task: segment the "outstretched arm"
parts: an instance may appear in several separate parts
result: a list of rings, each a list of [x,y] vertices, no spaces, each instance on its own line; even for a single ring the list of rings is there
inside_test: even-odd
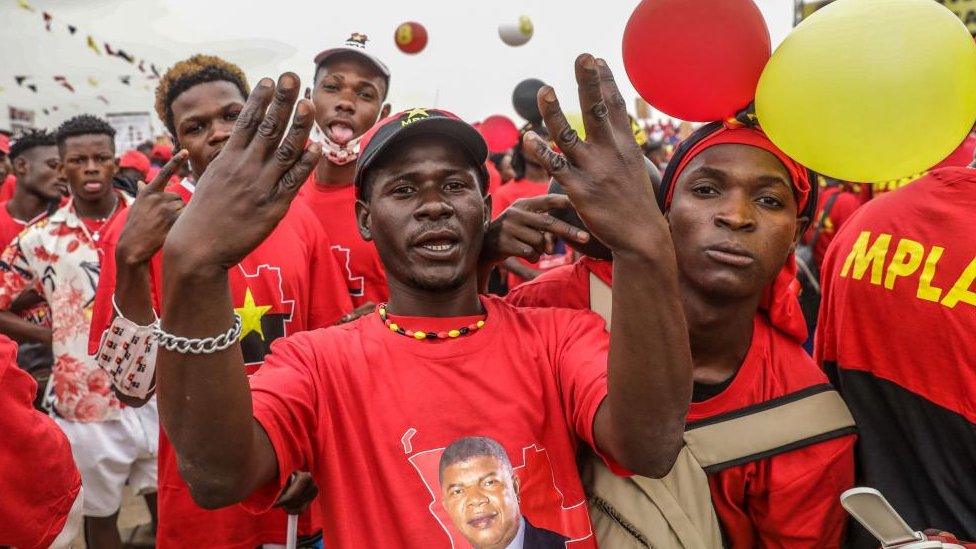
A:
[[[594,435],[598,448],[632,471],[657,478],[668,473],[681,447],[684,423],[691,396],[691,355],[678,282],[675,252],[666,219],[658,208],[640,149],[632,137],[626,105],[605,62],[585,53],[576,60],[576,75],[587,140],[582,141],[566,120],[553,89],[545,86],[539,93],[539,106],[550,134],[554,136],[561,153],[554,152],[545,141],[532,133],[529,144],[546,170],[561,183],[591,233],[613,251],[613,304],[608,365],[608,395],[598,411],[594,423]]]
[[[227,272],[262,242],[284,216],[294,196],[322,154],[318,144],[304,150],[315,111],[310,101],[299,101],[289,134],[282,140],[301,83],[295,74],[286,73],[275,82],[263,78],[250,96],[225,147],[201,177],[192,200],[172,228],[164,246],[164,302],[161,326],[167,333],[190,338],[203,338],[227,332],[234,322]],[[240,501],[277,475],[275,454],[268,437],[252,417],[252,402],[239,343],[235,342],[228,349],[210,354],[186,354],[164,350],[161,341],[157,359],[157,394],[161,420],[178,455],[181,473],[197,503],[210,509]]]

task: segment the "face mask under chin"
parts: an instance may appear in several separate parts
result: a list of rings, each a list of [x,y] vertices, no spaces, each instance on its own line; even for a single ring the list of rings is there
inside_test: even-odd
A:
[[[331,140],[316,122],[314,122],[309,136],[309,140],[320,144],[323,150],[323,154],[331,163],[341,166],[357,161],[360,152],[360,142],[362,135],[355,138],[344,145],[340,145]]]

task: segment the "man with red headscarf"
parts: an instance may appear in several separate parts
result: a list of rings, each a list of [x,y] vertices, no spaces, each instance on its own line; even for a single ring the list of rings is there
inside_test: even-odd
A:
[[[687,418],[688,429],[811,394],[828,391],[827,379],[801,347],[807,335],[798,300],[794,249],[808,221],[811,191],[807,170],[775,147],[758,128],[718,122],[701,127],[676,153],[662,181],[659,203],[669,222],[677,256],[680,283],[693,358],[694,394]],[[707,468],[713,504],[730,547],[839,547],[846,518],[837,497],[853,484],[853,430],[844,428],[798,445],[715,470]],[[507,299],[515,305],[599,310],[599,295],[608,295],[613,276],[613,263],[585,257],[574,265],[554,269],[514,290]]]

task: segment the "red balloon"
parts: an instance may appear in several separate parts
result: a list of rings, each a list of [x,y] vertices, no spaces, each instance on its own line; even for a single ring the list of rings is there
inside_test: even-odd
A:
[[[752,0],[643,0],[634,10],[625,29],[623,40],[623,60],[629,78],[640,95],[655,108],[682,120],[704,122],[728,118],[753,100],[761,73],[771,54],[770,36],[762,15]]]
[[[395,32],[395,41],[398,48],[405,53],[410,54],[415,54],[420,52],[426,47],[428,39],[427,31],[424,26],[417,22],[409,21],[398,26]]]

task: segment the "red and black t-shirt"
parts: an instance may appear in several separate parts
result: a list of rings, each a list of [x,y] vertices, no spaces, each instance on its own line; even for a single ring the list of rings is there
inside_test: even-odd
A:
[[[858,450],[860,482],[879,489],[913,529],[936,528],[954,533],[961,539],[976,540],[976,338],[976,238],[972,232],[976,205],[976,169],[945,167],[861,207],[836,236],[823,263],[823,298],[816,338],[816,357],[832,376],[857,422],[860,435]],[[871,539],[863,537],[861,546],[868,547]]]
[[[303,204],[295,203],[268,238],[239,264],[228,271],[234,307],[242,319],[241,347],[249,374],[257,371],[274,340],[302,331],[332,325],[352,308],[344,281],[330,253],[330,244],[316,219]],[[283,511],[275,510],[255,516],[237,505],[210,512],[196,505],[178,471],[175,453],[164,432],[160,429],[158,486],[159,521],[156,544],[161,548],[201,547],[235,549],[252,548],[265,543],[285,543],[287,519]],[[127,215],[126,210],[106,228],[102,243],[103,254],[102,275],[97,289],[90,333],[89,353],[97,351],[102,332],[110,325],[113,314],[111,298],[115,290],[115,249]],[[160,310],[162,281],[161,254],[156,254],[151,263],[151,286],[156,311]],[[186,202],[192,195],[192,187],[180,184],[166,190],[180,194]],[[313,534],[317,529],[304,514],[299,528],[302,534]]]
[[[847,435],[722,470],[709,476],[712,500],[729,546],[734,549],[761,547],[806,548],[839,547],[847,516],[838,502],[840,494],[853,485],[853,435]],[[827,378],[798,344],[771,326],[763,313],[756,317],[751,345],[737,373],[723,389],[714,392],[696,384],[699,394],[708,394],[710,398],[690,404],[687,420],[692,423],[756,405],[812,387],[827,384]],[[584,258],[572,265],[554,269],[515,289],[506,299],[517,306],[572,308],[577,310],[590,308],[590,274],[595,274],[602,283],[612,283],[612,262]]]

